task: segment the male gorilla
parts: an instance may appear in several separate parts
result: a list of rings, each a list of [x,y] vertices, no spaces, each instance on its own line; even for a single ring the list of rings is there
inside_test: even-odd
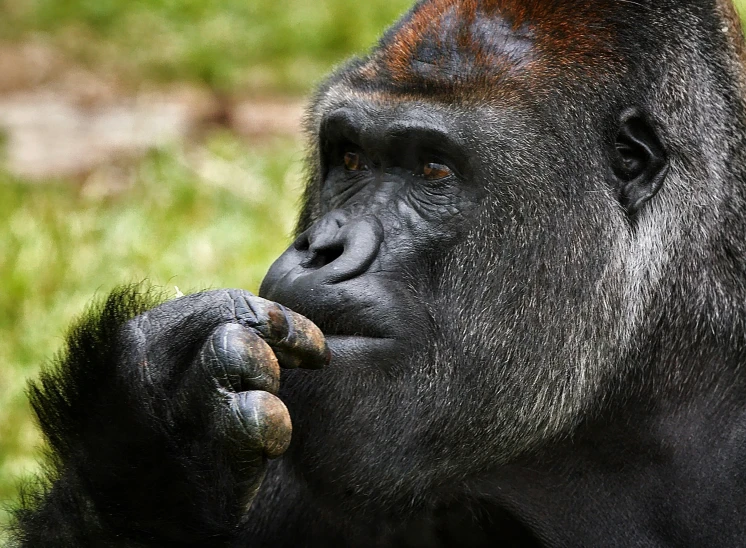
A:
[[[727,0],[428,0],[418,3],[365,58],[354,60],[323,84],[309,112],[310,174],[296,240],[267,273],[258,298],[242,290],[208,291],[155,306],[151,292],[130,289],[117,292],[72,330],[66,353],[31,392],[33,404],[54,454],[49,480],[17,513],[16,542],[22,546],[692,546],[746,546],[746,122],[743,36]]]

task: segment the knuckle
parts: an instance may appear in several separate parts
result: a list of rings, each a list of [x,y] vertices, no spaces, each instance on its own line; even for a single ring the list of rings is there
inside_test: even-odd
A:
[[[263,319],[263,309],[262,305],[264,300],[247,291],[238,289],[231,289],[226,291],[230,306],[232,307],[232,317],[243,325],[254,327],[262,323]]]
[[[194,334],[209,332],[222,323],[253,315],[249,304],[255,297],[247,291],[236,289],[220,289],[195,293],[177,298],[167,302],[139,316],[139,322],[147,322],[154,329],[167,332],[177,331],[182,332],[187,331]]]

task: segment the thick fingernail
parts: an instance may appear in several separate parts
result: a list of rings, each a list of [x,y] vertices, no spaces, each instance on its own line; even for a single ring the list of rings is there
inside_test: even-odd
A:
[[[284,328],[283,336],[273,344],[271,340],[270,344],[276,347],[278,352],[282,354],[286,363],[296,367],[303,367],[315,369],[321,368],[328,364],[331,358],[331,353],[328,347],[324,336],[320,329],[312,322],[306,318],[278,304],[276,307],[272,307],[268,312],[271,324]],[[283,359],[280,363],[284,365]]]
[[[331,355],[322,332],[313,322],[301,315],[275,302],[241,293],[234,297],[236,301],[235,307],[237,318],[240,324],[255,330],[273,349],[286,355],[287,359],[279,361],[285,367],[303,367],[315,369],[324,367],[331,360]]]

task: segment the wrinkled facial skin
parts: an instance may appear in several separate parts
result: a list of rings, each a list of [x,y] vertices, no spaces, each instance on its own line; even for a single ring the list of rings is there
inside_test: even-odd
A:
[[[630,290],[624,283],[626,264],[618,258],[631,240],[631,224],[610,189],[609,151],[613,142],[608,129],[635,97],[601,89],[629,89],[613,78],[637,78],[623,69],[629,61],[611,52],[619,43],[598,16],[612,4],[587,5],[503,2],[441,1],[424,3],[392,29],[368,58],[352,62],[323,85],[310,111],[311,174],[296,240],[269,270],[259,293],[312,319],[326,335],[334,358],[324,373],[292,371],[284,375],[282,393],[294,423],[293,442],[285,459],[321,501],[353,500],[360,507],[411,507],[442,489],[454,492],[454,479],[478,477],[569,431],[580,420],[629,342]],[[556,90],[571,88],[583,99],[582,107]]]

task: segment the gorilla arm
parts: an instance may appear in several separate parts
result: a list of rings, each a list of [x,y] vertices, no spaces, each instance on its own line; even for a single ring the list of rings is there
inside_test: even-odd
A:
[[[26,495],[15,525],[17,542],[24,546],[85,546],[91,543],[141,546],[177,543],[181,546],[229,543],[259,487],[269,458],[280,456],[290,443],[291,425],[287,410],[278,397],[280,366],[319,368],[330,359],[322,333],[309,320],[281,306],[238,290],[211,291],[180,298],[147,311],[155,303],[153,297],[131,288],[114,292],[101,307],[93,309],[69,334],[66,351],[31,389],[32,404],[51,447],[51,482]]]

